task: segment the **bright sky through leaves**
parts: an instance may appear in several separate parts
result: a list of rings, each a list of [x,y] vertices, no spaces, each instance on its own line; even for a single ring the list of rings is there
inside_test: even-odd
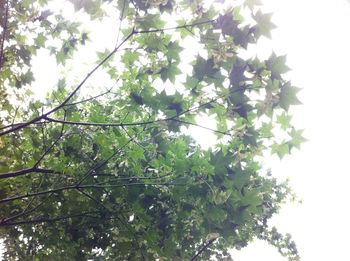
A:
[[[13,202],[26,198],[61,192],[64,197],[72,191],[81,195],[84,199],[80,200],[74,195],[71,200],[80,204],[62,204],[61,200],[53,204],[46,200],[39,202],[40,210],[44,205],[50,207],[55,206],[64,216],[60,215],[53,219],[39,219],[33,211],[39,211],[39,206],[32,209],[24,205],[25,210],[20,212],[18,205],[10,203],[14,211],[19,214],[6,219],[2,219],[0,223],[10,226],[25,224],[58,221],[84,216],[88,218],[77,222],[93,218],[97,218],[107,226],[102,232],[114,242],[106,243],[99,240],[105,237],[98,231],[89,231],[89,235],[85,233],[87,245],[87,252],[85,251],[82,242],[76,240],[80,236],[77,232],[83,232],[87,226],[93,229],[100,229],[94,226],[95,222],[89,224],[81,223],[82,227],[78,228],[78,224],[66,224],[74,228],[68,231],[66,245],[61,245],[64,241],[57,232],[57,228],[48,224],[43,233],[35,227],[29,227],[31,233],[28,237],[19,235],[19,241],[30,244],[31,240],[38,240],[43,237],[43,241],[36,246],[41,247],[46,252],[38,255],[47,256],[54,256],[56,249],[63,259],[74,260],[77,255],[85,260],[92,255],[93,247],[106,249],[106,256],[116,255],[116,260],[125,260],[120,257],[135,256],[145,256],[144,248],[135,248],[131,241],[139,242],[134,233],[120,231],[132,225],[138,235],[148,242],[145,251],[149,252],[153,258],[167,256],[172,259],[176,254],[182,260],[187,260],[197,248],[195,243],[185,243],[196,235],[195,242],[199,243],[214,231],[220,232],[220,244],[215,245],[221,249],[217,256],[227,255],[227,249],[244,247],[255,236],[267,240],[278,246],[280,251],[285,249],[293,260],[299,260],[297,251],[294,244],[288,236],[284,238],[274,229],[267,231],[266,221],[277,209],[274,204],[282,201],[288,193],[288,188],[283,184],[278,184],[270,174],[265,177],[256,172],[261,167],[253,158],[261,153],[266,144],[280,157],[289,152],[286,146],[297,147],[299,142],[294,136],[293,131],[299,136],[300,132],[294,129],[283,119],[283,128],[288,129],[287,134],[293,139],[288,141],[282,141],[268,130],[270,127],[259,122],[257,117],[264,115],[270,120],[271,125],[273,120],[271,111],[280,105],[281,110],[287,111],[290,105],[299,103],[295,95],[298,90],[287,81],[282,80],[281,74],[289,70],[284,64],[285,56],[272,55],[267,60],[262,62],[258,59],[250,60],[239,56],[239,49],[246,49],[249,43],[253,43],[262,35],[270,37],[269,29],[275,27],[270,21],[271,15],[260,11],[252,12],[251,21],[254,25],[245,25],[240,21],[239,8],[215,16],[216,11],[212,9],[205,11],[201,5],[197,3],[189,4],[192,14],[177,22],[180,32],[167,34],[163,32],[170,29],[161,29],[147,30],[158,26],[162,27],[166,25],[156,15],[146,12],[138,13],[138,9],[143,10],[149,8],[141,2],[137,2],[140,8],[136,7],[136,13],[126,11],[128,20],[134,21],[129,27],[129,33],[123,30],[124,40],[118,43],[118,37],[114,39],[102,37],[106,34],[113,35],[119,28],[109,28],[118,15],[112,15],[108,25],[101,23],[95,23],[95,27],[84,19],[80,19],[87,28],[81,28],[79,42],[85,44],[87,36],[85,30],[98,28],[98,32],[89,36],[93,45],[99,49],[96,55],[91,56],[92,51],[91,45],[81,49],[77,57],[66,63],[67,68],[62,68],[67,58],[71,58],[71,52],[79,38],[70,38],[60,47],[55,40],[48,40],[49,44],[46,49],[55,54],[56,66],[50,68],[50,61],[43,58],[47,54],[40,54],[37,63],[29,64],[28,58],[25,52],[21,51],[23,58],[30,68],[36,67],[35,76],[41,75],[41,83],[35,83],[42,93],[50,86],[50,82],[55,81],[55,70],[61,77],[57,84],[58,90],[52,94],[52,99],[48,100],[48,106],[53,107],[49,112],[42,114],[37,110],[44,105],[37,101],[32,107],[39,116],[25,123],[12,126],[4,126],[5,130],[0,135],[5,135],[24,128],[37,122],[43,120],[53,123],[81,126],[81,132],[73,132],[72,137],[80,136],[84,141],[86,136],[88,150],[85,151],[84,145],[79,138],[66,139],[64,125],[52,132],[52,144],[48,149],[38,148],[44,154],[38,155],[38,160],[31,158],[28,166],[34,166],[15,172],[5,172],[1,174],[1,178],[8,178],[22,176],[29,174],[41,174],[48,173],[73,175],[72,179],[63,175],[57,176],[64,184],[68,183],[72,185],[24,194],[17,196],[10,185],[7,191],[16,195],[2,199],[1,203]],[[190,114],[194,110],[204,110],[204,113],[199,113],[195,116],[210,115],[215,115],[217,125],[215,130],[219,139],[225,135],[232,137],[218,145],[221,149],[204,151],[196,153],[192,150],[201,150],[199,146],[194,147],[189,136],[187,140],[181,139],[182,134],[173,139],[165,138],[158,132],[160,128],[171,131],[167,134],[171,135],[179,130],[180,125],[199,125],[188,121],[194,120],[190,116],[185,118],[181,114]],[[203,31],[199,30],[198,39],[208,44],[202,45],[203,49],[197,49],[190,43],[194,54],[191,60],[193,68],[182,87],[179,85],[171,86],[171,83],[184,80],[175,76],[183,71],[179,51],[182,49],[177,41],[173,41],[169,38],[183,37],[190,33],[196,37],[198,32],[184,32],[183,27],[196,26],[210,27]],[[98,68],[105,68],[110,76],[118,81],[116,87],[120,87],[117,93],[111,93],[115,96],[117,104],[112,99],[106,98],[102,101],[86,106],[87,110],[70,107],[69,112],[65,110],[64,106],[73,106],[88,103],[91,99],[84,99],[79,102],[67,103],[82,88],[87,97],[96,94],[91,91],[109,87],[113,84],[101,73],[94,74]],[[110,228],[114,228],[118,225],[110,223],[110,219],[106,219],[105,215],[98,217],[90,214],[102,214],[106,211],[111,214],[121,213],[119,196],[128,198],[125,208],[130,209],[128,213],[121,211],[130,217],[135,217],[127,227],[119,225],[118,231]],[[167,233],[161,232],[158,227],[153,228],[150,224],[156,227],[159,223],[143,217],[146,213],[156,214],[151,217],[159,220],[161,230],[166,228],[164,214],[167,220],[173,219],[184,223],[178,227],[173,235],[179,238],[182,243],[177,243],[174,237],[168,242],[163,241],[159,250],[157,237],[162,238],[167,237]],[[66,19],[58,14],[54,19],[59,20],[57,25],[45,33],[55,36],[57,32],[65,37],[66,33],[61,31],[61,26],[71,26],[69,30],[73,30],[77,24],[74,20],[81,14],[72,18],[73,12],[63,4],[68,21],[62,25],[60,21]],[[154,195],[169,193],[173,194],[166,197],[171,201],[158,200],[162,204],[158,206],[149,197],[143,198],[142,193],[136,186],[145,186],[140,190],[145,190],[149,194],[151,190]],[[119,249],[111,248],[112,253],[108,253],[108,247],[113,245],[118,238],[125,243],[125,239],[117,237],[116,239],[110,235],[114,233],[130,235],[131,237],[127,244],[116,243]],[[184,213],[178,212],[157,213],[164,210],[174,203],[177,198],[180,204],[185,204]],[[199,15],[201,20],[205,15],[208,19],[218,17],[212,25],[203,26],[203,23],[213,22],[213,20],[188,24],[188,19],[197,18]],[[113,208],[109,208],[93,196],[79,190],[93,189],[103,201],[108,201]],[[123,48],[136,47],[138,51],[133,52],[127,51],[123,54],[117,56],[115,60],[109,59],[115,53],[121,51],[119,47],[124,43]],[[32,142],[35,147],[39,146],[35,134],[27,132],[27,137],[23,137],[23,142],[27,144]],[[157,186],[177,186],[184,185],[189,194],[178,194],[179,189],[158,189]],[[18,151],[21,159],[23,154],[19,145],[14,145],[13,149],[6,147],[6,152],[2,155],[12,155],[13,151]],[[147,179],[170,179],[174,182],[182,181],[184,183],[151,183],[147,180]],[[7,251],[6,256],[11,257],[12,246],[17,242],[5,239]],[[96,15],[98,11],[98,6],[92,10],[93,2],[88,2],[83,6],[86,11],[93,11],[92,15]],[[72,153],[76,154],[77,158],[89,162],[82,164],[70,164]],[[52,152],[51,160],[45,159],[50,169],[39,169],[38,165],[43,165],[43,159]],[[74,85],[78,86],[67,97],[64,91],[64,86]],[[26,220],[19,223],[13,223],[14,220],[31,214],[35,219]],[[36,45],[43,46],[45,41],[44,35],[33,39]],[[13,185],[20,193],[24,190],[29,190],[32,186],[24,185],[22,190],[16,180]],[[133,132],[150,135],[150,137],[141,136],[136,139],[129,133],[131,125]],[[121,127],[125,133],[110,131],[100,127]],[[140,179],[149,182],[131,183],[123,183],[129,179]],[[202,259],[206,261],[215,249],[208,249]],[[141,205],[145,204],[145,209],[139,208],[134,204],[128,201],[141,201]],[[214,82],[215,87],[197,85],[203,81],[210,83]],[[101,169],[110,168],[113,173],[117,167],[118,172],[115,176]],[[73,1],[76,11],[81,8],[81,1]],[[177,246],[192,249],[175,253]],[[132,176],[126,179],[120,176],[120,170]],[[16,117],[16,111],[15,116],[11,114],[5,115],[8,119],[7,124]],[[52,234],[58,241],[49,240],[49,230],[53,230]],[[142,127],[153,123],[155,131]],[[83,126],[98,126],[100,130],[94,130]],[[63,120],[51,118],[51,114],[59,117],[63,116]],[[63,149],[58,154],[50,150],[61,148]],[[155,177],[153,172],[164,174],[166,176]],[[152,113],[142,107],[142,105],[150,106]],[[184,93],[178,88],[185,88],[191,95]],[[251,97],[246,96],[245,91],[256,94]],[[124,184],[106,184],[111,181],[121,182]],[[94,212],[83,212],[81,208],[94,210]],[[46,209],[41,211],[45,216],[51,211]],[[102,109],[101,105],[108,102],[110,106]],[[124,9],[122,0],[119,4],[119,10]],[[226,122],[227,116],[237,120]],[[220,35],[216,30],[220,31],[224,41],[219,41]],[[64,143],[58,144],[59,139],[64,137]],[[162,88],[158,88],[157,80],[162,83]],[[161,166],[172,167],[174,164],[174,171]],[[148,232],[151,230],[156,233],[160,232],[159,236]],[[89,139],[90,133],[86,135],[82,132],[90,132],[93,138]],[[193,204],[189,213],[187,209],[189,204]],[[55,114],[62,109],[64,115]],[[145,172],[154,176],[141,176]],[[17,80],[16,87],[20,86],[22,82]],[[11,106],[6,106],[7,111],[13,110]],[[204,176],[207,172],[215,178]],[[45,130],[39,136],[45,136],[47,142]],[[47,175],[47,179],[55,179],[55,177]],[[153,244],[157,249],[155,254],[152,248]],[[189,104],[193,102],[197,105],[194,108]],[[178,173],[179,179],[171,178]],[[189,2],[183,1],[183,5],[188,6]],[[174,142],[173,146],[168,146],[168,142]],[[168,59],[165,65],[161,59]],[[90,86],[81,88],[87,82]],[[262,88],[266,90],[265,94],[260,92]],[[234,133],[227,133],[229,127]],[[16,160],[13,162],[21,164],[21,160]],[[88,183],[97,181],[94,179],[98,179],[98,184]],[[103,208],[96,213],[96,207]],[[118,143],[119,149],[115,147],[114,142]],[[74,211],[69,214],[67,207]],[[174,19],[184,13],[179,12]],[[121,123],[113,123],[117,118]],[[195,195],[199,200],[191,200]],[[157,253],[164,248],[165,253]],[[186,120],[180,123],[179,117]],[[201,231],[201,234],[196,234],[195,230]],[[118,211],[112,206],[118,205]],[[95,80],[90,80],[92,73]],[[149,74],[153,75],[150,83]],[[29,179],[30,183],[38,180]],[[276,87],[275,80],[280,81]],[[40,179],[38,186],[42,189]],[[111,189],[117,187],[124,187],[121,189]],[[103,180],[108,179],[107,183],[101,180],[101,176]],[[223,182],[222,187],[216,184]],[[206,207],[197,204],[202,202]],[[28,6],[30,2],[22,2]],[[100,37],[101,30],[105,34]],[[187,171],[192,175],[184,175]],[[145,63],[151,66],[145,68]],[[141,167],[141,162],[147,165]],[[82,172],[82,167],[88,169]],[[193,178],[193,183],[187,181]],[[34,205],[33,200],[28,205]],[[95,237],[90,239],[90,233]],[[101,188],[105,189],[102,191],[96,191]],[[143,235],[139,232],[142,227]],[[71,245],[78,242],[76,247]],[[6,10],[10,10],[8,3]],[[134,37],[134,41],[127,41]],[[265,99],[259,95],[266,95]],[[133,245],[133,252],[129,251]],[[116,219],[112,222],[121,222]],[[201,127],[208,129],[207,125]],[[129,4],[128,8],[134,9]],[[178,11],[183,9],[173,8]],[[89,70],[88,66],[95,69]],[[118,85],[121,80],[123,85]],[[256,110],[257,115],[251,110]],[[71,247],[73,252],[68,252]],[[111,33],[108,29],[114,29]],[[26,111],[23,115],[29,115]],[[164,158],[170,162],[164,162]],[[117,193],[115,196],[109,193]],[[25,234],[25,230],[19,232]],[[60,249],[64,249],[64,255]],[[71,234],[73,239],[68,238]],[[199,215],[193,213],[198,211]],[[40,25],[45,29],[45,25]],[[220,65],[222,61],[222,71]],[[200,94],[204,92],[204,97]],[[141,122],[138,117],[142,117]],[[90,154],[85,156],[85,152]],[[221,179],[219,175],[224,175]],[[122,193],[123,189],[127,193]],[[141,253],[136,253],[139,249]],[[65,171],[69,169],[70,173]],[[251,220],[256,218],[260,220]],[[53,247],[51,250],[50,243]],[[112,48],[112,52],[108,51]]]
[[[348,29],[350,22],[350,5],[344,0],[323,1],[309,0],[264,0],[265,9],[274,12],[273,21],[278,27],[272,34],[272,42],[261,43],[256,51],[263,56],[268,56],[271,52],[271,46],[278,55],[287,54],[287,64],[292,70],[288,75],[295,85],[304,88],[298,96],[304,105],[294,108],[294,114],[293,121],[297,127],[306,129],[304,135],[310,140],[295,155],[286,157],[281,163],[276,156],[266,165],[272,167],[274,175],[282,177],[291,176],[291,185],[304,202],[302,205],[292,205],[285,207],[281,215],[273,221],[282,231],[291,233],[298,245],[303,260],[349,260],[349,255],[347,251],[347,236],[350,231],[347,224],[350,217],[347,212],[348,206],[348,188],[349,180],[346,166],[348,154],[346,150],[350,145],[348,135],[350,130],[347,122],[349,110],[347,106],[349,94],[347,83],[350,39]],[[259,260],[285,261],[277,252],[264,244],[257,243],[240,252],[234,252],[234,261]],[[56,81],[48,78],[46,72],[57,72],[56,65],[48,60],[44,64],[41,60],[36,65],[39,69],[37,88],[42,89]],[[95,34],[96,42],[100,41],[101,53],[107,48],[112,48],[117,39],[109,42]],[[78,78],[73,80],[78,81],[84,76],[91,65],[82,63],[76,73],[71,73]],[[281,116],[278,120],[282,127],[289,119]],[[111,27],[100,31],[104,36],[107,31],[116,29]],[[199,138],[201,143],[210,138],[205,136]],[[296,145],[300,134],[296,130],[295,137]],[[94,79],[101,81],[103,76],[95,75]],[[90,54],[85,51],[81,54],[83,58]],[[102,46],[107,42],[110,46]],[[171,81],[171,76],[167,76]]]
[[[350,229],[348,223],[350,219],[349,198],[349,188],[350,178],[348,169],[350,140],[349,106],[350,88],[348,79],[350,54],[349,50],[350,42],[350,5],[348,0],[263,0],[266,9],[274,13],[272,21],[279,27],[272,32],[272,41],[258,51],[272,45],[274,50],[279,54],[287,54],[287,64],[292,70],[289,74],[295,85],[303,88],[298,96],[304,105],[293,107],[294,121],[298,127],[304,128],[308,142],[302,145],[302,149],[280,161],[277,159],[270,162],[275,175],[290,176],[292,187],[303,201],[301,205],[297,204],[285,206],[279,216],[275,218],[274,223],[284,232],[288,232],[292,234],[296,242],[303,260],[307,261],[350,260],[348,248]],[[235,261],[249,261],[253,260],[266,261],[284,261],[275,249],[262,242],[256,242],[240,252],[234,252]]]

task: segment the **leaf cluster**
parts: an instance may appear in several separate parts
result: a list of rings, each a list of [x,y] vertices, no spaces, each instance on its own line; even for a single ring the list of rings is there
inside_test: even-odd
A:
[[[110,50],[95,53],[99,60],[79,83],[70,82],[68,77],[60,79],[45,101],[35,100],[28,90],[31,83],[36,82],[29,62],[39,49],[47,49],[56,59],[57,65],[63,66],[88,39],[90,35],[80,27],[83,21],[70,20],[47,9],[49,1],[13,1],[7,0],[0,14],[2,32],[0,84],[2,112],[0,116],[0,227],[6,250],[5,257],[10,260],[42,259],[71,260],[207,260],[214,255],[219,260],[230,260],[228,249],[244,247],[256,237],[266,240],[277,247],[281,253],[291,260],[298,260],[298,251],[289,236],[283,236],[268,226],[268,221],[291,196],[289,187],[263,171],[258,159],[265,150],[282,157],[303,142],[302,132],[291,125],[289,107],[300,103],[296,95],[299,90],[283,78],[288,69],[285,57],[273,54],[265,61],[257,58],[243,59],[241,53],[264,36],[269,37],[274,26],[270,21],[271,16],[258,10],[259,1],[246,1],[243,6],[233,6],[227,10],[219,10],[215,4],[210,6],[201,1],[120,0],[116,1],[71,1],[78,14],[86,13],[90,20],[103,23],[107,9],[113,9],[119,16],[121,25],[117,33],[118,43]],[[187,132],[192,125],[216,133],[217,144],[206,151]],[[105,83],[93,88],[87,83],[99,70],[109,76],[114,85],[108,88]],[[185,63],[186,40],[198,44],[200,50],[193,50],[189,62]],[[216,128],[210,128],[196,120],[203,115],[215,119]],[[185,11],[191,14],[176,21],[176,26],[168,26],[165,19],[170,14],[179,18]],[[241,7],[249,11],[254,22],[250,25],[240,14]],[[288,138],[281,140],[274,132],[281,131]]]

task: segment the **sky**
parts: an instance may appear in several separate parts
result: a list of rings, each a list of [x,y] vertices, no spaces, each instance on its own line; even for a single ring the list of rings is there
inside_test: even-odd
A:
[[[350,96],[350,62],[350,0],[262,0],[264,4],[264,10],[274,12],[273,22],[279,27],[272,32],[272,41],[263,40],[258,49],[261,55],[269,55],[273,49],[278,55],[287,54],[287,64],[292,70],[287,77],[291,79],[294,85],[303,88],[298,97],[304,104],[293,108],[293,122],[297,128],[304,128],[304,136],[309,140],[302,146],[300,151],[295,151],[281,161],[274,157],[267,159],[265,164],[272,169],[273,174],[282,178],[289,177],[291,186],[303,203],[299,204],[289,204],[283,207],[280,214],[273,218],[272,222],[282,232],[291,233],[296,242],[303,261],[350,260],[350,254],[348,245],[350,232],[350,195],[348,187],[350,183],[350,172],[347,165],[350,158],[350,124],[349,117],[350,111],[347,100]],[[256,241],[243,250],[233,252],[234,261],[285,261],[274,248],[263,242]],[[78,80],[86,75],[85,71],[92,67],[87,64],[79,66]],[[38,78],[36,86],[40,89],[47,85],[47,77]],[[45,66],[46,70],[56,72],[55,63],[47,60]],[[38,65],[38,70],[42,72],[42,68]],[[206,136],[201,140],[207,140]]]
[[[349,62],[350,58],[350,1],[344,0],[263,0],[266,9],[274,12],[273,22],[279,27],[272,32],[272,42],[267,42],[261,46],[264,52],[272,49],[279,54],[287,54],[287,64],[292,70],[288,76],[296,86],[303,88],[298,96],[304,105],[293,107],[294,123],[298,128],[305,128],[305,137],[309,140],[302,147],[300,151],[294,151],[292,155],[280,161],[276,159],[269,159],[267,164],[271,166],[274,175],[279,176],[290,177],[291,185],[303,202],[302,204],[289,204],[284,207],[279,215],[274,218],[272,222],[282,231],[291,233],[298,247],[303,261],[350,260],[349,244],[350,226],[350,194],[348,189],[350,182],[349,160],[350,138],[350,111],[348,100],[350,96],[350,86],[349,82],[350,70]],[[281,261],[285,260],[278,254],[276,250],[262,242],[256,242],[241,251],[232,253],[235,261]]]

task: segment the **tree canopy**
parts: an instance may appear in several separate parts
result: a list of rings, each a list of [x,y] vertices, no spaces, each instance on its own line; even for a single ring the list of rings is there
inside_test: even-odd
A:
[[[290,235],[281,235],[268,221],[292,195],[287,183],[279,181],[262,167],[265,153],[277,154],[281,158],[303,142],[302,132],[291,125],[290,106],[300,103],[296,95],[299,89],[286,80],[284,75],[289,69],[286,65],[286,57],[273,54],[266,60],[248,55],[250,46],[257,45],[260,37],[271,37],[270,30],[275,27],[271,20],[271,14],[262,12],[259,0],[234,1],[170,0],[71,0],[66,2],[50,0],[0,0],[0,24],[1,30],[0,63],[0,236],[4,242],[6,260],[167,260],[209,260],[210,256],[222,260],[231,260],[228,250],[243,248],[255,238],[266,240],[290,260],[299,260],[297,249]],[[40,74],[45,74],[45,59],[54,58],[61,73],[57,82],[47,79],[48,94],[44,100],[38,99],[32,90],[38,76],[33,70],[32,61],[44,49],[49,56],[42,58]],[[104,52],[99,50],[91,36],[94,30],[103,30],[107,18],[115,17],[115,39]],[[191,126],[215,133],[217,141],[210,149],[203,148],[189,132]],[[83,62],[76,57],[81,50],[90,53],[95,63],[81,78],[69,70],[68,63],[79,69]],[[69,17],[51,6],[58,3],[65,8],[75,8],[75,15]],[[216,128],[211,128],[198,118],[215,120]]]

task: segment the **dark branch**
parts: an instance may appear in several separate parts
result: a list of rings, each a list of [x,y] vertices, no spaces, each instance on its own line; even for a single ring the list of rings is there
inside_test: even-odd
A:
[[[45,169],[33,167],[31,168],[29,168],[16,171],[0,174],[0,179],[15,177],[25,175],[30,173],[34,173],[51,174],[60,174],[59,172],[49,169]]]
[[[27,215],[32,212],[36,210],[45,203],[45,202],[52,194],[51,192],[51,194],[38,204],[30,209],[28,211],[29,206],[31,205],[35,198],[34,196],[32,199],[24,210],[20,213],[10,217],[2,220],[1,222],[0,220],[0,226],[4,224],[9,222],[10,221],[14,220],[22,216]]]
[[[182,185],[186,185],[183,183],[148,183],[138,182],[140,183],[135,183],[115,184],[111,184],[101,185],[97,184],[79,185],[72,185],[59,188],[42,191],[33,193],[28,193],[23,195],[15,196],[7,198],[0,200],[0,204],[17,200],[44,195],[52,193],[57,193],[65,191],[73,190],[86,189],[95,189],[115,187],[119,187],[140,186],[169,186]]]
[[[71,103],[68,103],[63,106],[72,106],[83,103],[96,99],[110,93],[113,87],[109,89],[105,92],[89,98],[79,101]]]
[[[100,163],[98,164],[94,167],[90,169],[86,172],[85,173],[83,177],[76,183],[76,186],[78,186],[87,178],[93,174],[93,172],[99,169],[104,166],[104,165],[108,163],[108,161],[112,159],[115,156],[120,153],[120,151],[128,145],[133,139],[131,138],[124,144],[120,147],[106,159]]]
[[[233,136],[230,133],[217,130],[204,126],[201,125],[196,123],[185,121],[184,120],[172,119],[174,121],[181,123],[190,125],[199,127],[200,128],[204,129],[217,133],[229,136]]]
[[[18,221],[18,222],[5,223],[1,224],[0,222],[0,227],[3,226],[11,226],[22,225],[39,223],[46,222],[55,222],[65,220],[71,218],[83,217],[96,218],[100,218],[100,216],[88,216],[91,214],[100,214],[100,211],[89,211],[91,212],[86,212],[78,214],[65,216],[61,217],[53,218],[42,218],[31,220]]]
[[[3,29],[1,42],[0,51],[0,71],[3,66],[5,62],[4,55],[4,50],[5,46],[4,45],[7,31],[8,27],[8,21],[9,5],[9,1],[7,0],[6,2],[5,19],[5,23]]]
[[[38,167],[40,163],[49,152],[57,145],[59,141],[63,136],[64,126],[65,126],[64,123],[61,127],[61,130],[59,135],[56,139],[45,151],[37,161],[34,165],[33,167],[34,169]],[[65,110],[64,115],[64,119],[66,119],[66,114],[67,114]]]
[[[209,20],[196,23],[191,24],[187,24],[179,26],[166,28],[160,29],[154,29],[146,30],[136,31],[133,33],[138,34],[150,33],[159,32],[163,32],[169,30],[186,29],[190,27],[194,27],[199,25],[208,24],[215,22],[216,20],[212,19],[214,20]]]
[[[189,260],[192,261],[193,261],[197,259],[201,253],[207,249],[217,238],[212,238],[214,239],[210,239],[205,245],[201,247],[199,251]]]
[[[111,52],[101,61],[90,71],[80,83],[66,98],[63,102],[54,108],[47,112],[29,121],[22,124],[16,126],[8,130],[4,131],[0,133],[0,137],[7,134],[24,128],[45,118],[49,115],[64,107],[70,100],[81,88],[94,72],[110,59],[118,50],[134,33],[135,32],[131,32],[127,37],[125,37],[123,41]]]
[[[48,117],[44,117],[47,121],[57,123],[71,125],[84,126],[88,126],[107,127],[114,127],[133,126],[138,126],[152,124],[156,122],[164,121],[164,119],[152,121],[139,122],[127,123],[107,123],[87,122],[82,122],[68,121],[56,119]]]
[[[113,56],[125,42],[129,40],[134,34],[142,34],[147,33],[162,32],[168,30],[174,30],[184,28],[192,27],[200,25],[214,22],[215,20],[206,21],[185,25],[167,28],[157,29],[146,30],[136,31],[134,30],[126,36],[122,42],[115,48],[101,61],[91,70],[74,90],[67,96],[63,102],[54,108],[43,114],[39,116],[34,118],[31,120],[21,124],[16,124],[10,129],[4,131],[0,133],[0,136],[6,135],[6,134],[17,131],[37,122],[42,120],[48,118],[48,116],[67,105],[72,97],[76,94],[95,71],[99,68]]]

